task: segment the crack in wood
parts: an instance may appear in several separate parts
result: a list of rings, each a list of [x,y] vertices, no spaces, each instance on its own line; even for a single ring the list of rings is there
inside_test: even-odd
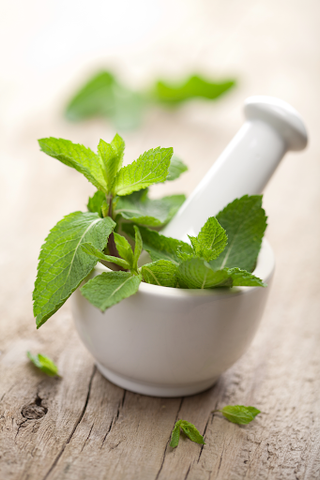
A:
[[[57,455],[51,466],[48,471],[43,478],[43,480],[46,480],[52,472],[58,463],[58,462],[62,455],[65,450],[66,447],[70,442],[77,428],[81,422],[83,418],[87,408],[90,397],[91,390],[93,379],[97,370],[96,366],[94,365],[92,373],[90,377],[85,403],[81,413],[78,418],[67,440],[62,447],[60,451]]]
[[[91,427],[87,437],[81,449],[80,453],[82,453],[83,450],[86,444],[90,437],[94,424],[94,421]]]
[[[189,466],[189,467],[184,478],[184,480],[188,480],[187,479],[191,470],[192,462]]]
[[[103,439],[100,449],[102,448],[106,440],[106,439],[119,418],[120,414],[120,411],[123,409],[125,401],[127,391],[125,390],[124,389],[123,394],[121,401],[119,401],[116,414],[114,418],[111,421],[108,429]]]
[[[171,438],[171,432],[170,433],[169,438],[166,444],[163,455],[160,467],[155,478],[155,480],[159,480],[158,479],[163,468],[167,451]],[[184,397],[182,397],[178,408],[176,416],[174,422],[172,430],[170,431],[172,431],[176,422],[177,422],[182,406],[184,399]]]

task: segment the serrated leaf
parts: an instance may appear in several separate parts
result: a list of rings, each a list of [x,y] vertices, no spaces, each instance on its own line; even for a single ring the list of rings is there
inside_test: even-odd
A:
[[[236,405],[234,406],[226,406],[219,410],[218,411],[222,413],[224,417],[228,419],[230,422],[238,424],[249,424],[261,412],[254,407],[248,406],[248,407],[240,405]]]
[[[98,152],[101,159],[105,167],[108,190],[110,192],[112,188],[116,175],[120,168],[121,168],[123,159],[125,144],[122,138],[117,134],[116,134],[114,138],[110,144],[101,139],[98,145]]]
[[[142,253],[143,245],[141,234],[138,227],[135,225],[134,224],[135,238],[135,245],[133,255],[133,261],[132,266],[133,270],[137,271],[138,265],[138,261],[141,254]]]
[[[131,269],[133,262],[133,252],[130,244],[125,237],[114,232],[114,238],[116,247],[120,257],[124,258],[129,264]]]
[[[53,377],[55,376],[59,376],[58,372],[58,368],[52,360],[48,357],[44,356],[40,354],[32,355],[28,350],[27,355],[27,356],[32,363],[39,369],[45,373],[49,376]]]
[[[130,269],[131,266],[127,261],[120,258],[109,255],[106,255],[95,248],[92,244],[88,243],[83,243],[81,246],[82,250],[86,253],[93,256],[102,261],[109,262],[116,264],[125,269]]]
[[[208,261],[212,260],[218,257],[225,248],[227,244],[228,239],[225,230],[221,226],[215,217],[210,217],[202,228],[200,232],[197,237],[193,237],[189,236],[191,242],[195,252],[196,256],[203,258]]]
[[[115,215],[119,214],[124,218],[140,225],[155,227],[159,227],[168,223],[175,215],[185,200],[185,195],[177,195],[167,196],[160,199],[153,200],[148,197],[144,190],[136,192],[124,197],[118,197],[115,209]],[[140,192],[144,192],[144,194],[140,196]]]
[[[206,80],[198,75],[194,75],[180,83],[172,84],[162,81],[158,81],[155,86],[154,94],[157,100],[163,102],[173,104],[177,104],[196,97],[200,97],[212,100],[217,98],[235,85],[235,81],[231,80],[220,82],[214,82]]]
[[[168,181],[172,181],[180,177],[181,174],[188,170],[188,167],[183,163],[181,159],[180,159],[174,155],[173,154],[170,164],[168,172],[168,175],[166,179]]]
[[[205,443],[203,437],[197,429],[192,423],[186,421],[182,421],[181,423],[181,427],[186,436],[192,441],[196,443],[204,445]]]
[[[193,253],[192,249],[190,245],[182,241],[161,235],[157,232],[144,227],[140,227],[140,232],[142,237],[143,243],[143,247],[150,255],[153,261],[161,260],[161,259],[170,261],[177,265],[180,263],[180,259],[178,255],[178,247],[182,251],[186,253]],[[123,224],[122,227],[123,231],[133,238],[133,226],[129,224]]]
[[[153,184],[165,181],[168,174],[168,170],[173,152],[172,148],[159,148],[151,149],[140,156],[137,160],[125,167],[124,167],[118,172],[114,182],[113,189],[114,194],[121,196],[127,195],[131,193],[145,188]]]
[[[116,225],[110,217],[101,219],[97,213],[85,212],[76,212],[66,216],[51,230],[42,247],[39,258],[38,273],[33,294],[34,306],[34,314],[38,328],[65,303],[67,299],[86,277],[97,263],[97,258],[87,254],[81,249],[81,244],[90,243],[99,250],[104,250],[110,234]]]
[[[105,193],[101,191],[97,190],[91,198],[90,196],[88,202],[87,207],[88,211],[98,213],[101,218],[102,218],[107,215],[102,214],[108,210],[108,205],[106,199]]]
[[[236,268],[233,268],[229,269],[225,269],[228,273],[231,284],[230,286],[248,286],[255,287],[253,286],[262,287],[266,287],[267,285],[261,279],[246,271]]]
[[[107,181],[106,174],[103,163],[100,157],[91,150],[79,144],[75,144],[68,140],[50,137],[38,140],[41,150],[48,155],[60,161],[66,165],[75,169],[81,173],[99,190],[107,192]]]
[[[198,258],[194,258],[182,262],[178,267],[179,282],[180,286],[184,288],[197,289],[206,289],[225,284],[229,277],[227,270],[222,270],[214,271],[207,262],[202,259]]]
[[[263,236],[267,225],[265,212],[262,206],[262,196],[258,195],[250,196],[247,195],[235,200],[222,210],[216,217],[219,223],[225,230],[228,237],[228,245],[218,258],[209,264],[216,270],[228,267],[230,268],[235,267],[251,272],[254,270],[260,249]]]
[[[121,129],[128,129],[137,127],[141,122],[141,118],[144,105],[144,100],[139,94],[122,85],[113,74],[107,71],[101,71],[96,74],[85,83],[70,101],[66,108],[66,117],[72,121],[78,121],[97,116],[102,116],[111,120],[114,125]]]
[[[124,272],[121,271],[117,272],[105,272],[97,276],[90,280],[80,289],[83,296],[91,303],[103,312],[108,308],[118,303],[122,300],[136,293],[141,282],[141,278],[129,272]]]
[[[141,267],[141,272],[146,283],[167,287],[176,288],[178,284],[177,265],[169,261],[165,260],[158,260],[158,261],[151,263],[145,265]]]
[[[180,437],[180,427],[181,421],[177,421],[175,425],[172,432],[171,437],[170,447],[175,448],[178,446]]]

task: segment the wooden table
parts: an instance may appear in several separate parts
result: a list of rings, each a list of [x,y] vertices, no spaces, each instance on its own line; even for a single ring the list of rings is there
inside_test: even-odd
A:
[[[25,110],[13,118],[1,116],[1,159],[0,200],[1,204],[0,353],[0,478],[4,480],[103,480],[197,480],[280,479],[315,480],[320,478],[320,404],[319,399],[320,373],[320,224],[319,220],[320,192],[319,40],[317,21],[319,6],[317,1],[282,2],[280,6],[275,0],[256,2],[247,0],[228,18],[219,3],[216,17],[208,1],[201,6],[212,19],[214,39],[225,38],[217,55],[221,64],[223,52],[230,54],[222,72],[238,72],[240,87],[215,105],[199,103],[189,104],[172,114],[159,109],[150,110],[143,128],[137,132],[125,134],[128,162],[150,147],[172,145],[190,167],[189,172],[175,183],[157,187],[153,190],[155,197],[167,192],[191,192],[242,123],[241,114],[243,99],[253,93],[265,93],[281,97],[293,104],[305,119],[311,138],[310,147],[305,152],[287,155],[265,192],[264,205],[269,217],[267,236],[275,252],[277,268],[268,303],[259,331],[247,353],[209,390],[199,395],[177,399],[154,398],[135,394],[115,386],[100,375],[76,334],[67,304],[39,330],[35,330],[31,299],[39,248],[49,230],[64,214],[85,208],[86,198],[94,189],[77,173],[39,153],[36,139],[45,136],[62,136],[95,148],[100,136],[110,141],[114,130],[102,120],[71,126],[60,115],[61,98],[53,95],[48,104]],[[228,404],[254,405],[263,412],[248,426],[235,425],[210,411]],[[182,439],[177,449],[172,450],[169,445],[171,431],[177,419],[185,419],[195,424],[205,438],[205,447]],[[26,350],[48,354],[58,365],[63,378],[50,378],[35,369],[26,358]],[[156,47],[165,65],[167,49],[166,45]],[[135,54],[142,61],[147,59],[150,51]],[[210,25],[204,24],[204,38],[208,38]],[[209,55],[202,42],[203,59]]]

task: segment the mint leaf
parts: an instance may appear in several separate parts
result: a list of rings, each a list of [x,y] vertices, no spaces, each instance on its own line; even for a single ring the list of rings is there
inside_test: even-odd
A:
[[[103,163],[100,157],[91,150],[79,144],[75,144],[68,140],[50,137],[38,140],[41,150],[48,155],[60,161],[66,165],[75,169],[81,173],[99,190],[107,192],[107,178]]]
[[[75,212],[66,216],[51,230],[42,247],[39,258],[38,273],[33,294],[34,306],[37,328],[47,321],[65,302],[96,265],[97,259],[85,253],[80,246],[84,243],[90,243],[99,250],[104,250],[110,234],[116,225],[110,217],[101,219],[97,213],[85,212]]]
[[[228,245],[218,258],[209,264],[216,270],[225,267],[237,267],[252,273],[255,267],[263,236],[267,225],[265,212],[262,207],[262,196],[258,195],[250,196],[247,195],[235,200],[224,208],[216,217],[219,223],[225,230],[228,237]]]
[[[192,249],[190,245],[182,241],[161,235],[157,232],[144,227],[140,227],[140,232],[142,237],[143,243],[143,248],[150,254],[152,261],[162,260],[160,259],[171,261],[177,265],[180,263],[180,259],[178,255],[178,250],[184,252],[192,254],[193,253]],[[122,230],[130,236],[133,237],[133,229],[132,225],[128,224],[122,224]]]
[[[127,195],[131,193],[145,188],[155,183],[164,182],[166,179],[170,162],[173,152],[173,148],[159,148],[151,149],[140,156],[137,160],[125,167],[121,168],[116,177],[113,188],[114,193],[120,196]]]
[[[230,286],[250,286],[265,287],[267,286],[261,279],[246,271],[236,268],[232,268],[230,269],[224,269],[228,273],[231,284]]]
[[[185,195],[174,195],[155,200],[149,199],[145,190],[141,190],[124,197],[118,197],[115,208],[115,215],[120,215],[124,218],[140,225],[155,227],[163,226],[171,220],[185,200]]]
[[[184,420],[181,420],[177,421],[172,432],[171,438],[170,447],[174,448],[178,446],[179,441],[180,437],[180,428],[181,428],[185,435],[192,441],[196,443],[204,445],[205,443],[203,437],[192,423],[189,422]]]
[[[102,218],[107,215],[103,215],[108,211],[108,205],[106,199],[105,193],[101,191],[97,190],[91,198],[90,196],[88,202],[87,207],[88,211],[98,213],[101,218]]]
[[[111,190],[117,173],[121,167],[123,159],[125,144],[122,138],[117,134],[116,134],[114,138],[110,144],[101,139],[98,146],[98,152],[101,159],[104,165],[107,176],[106,177],[108,189],[109,193]]]
[[[111,262],[125,269],[130,269],[130,265],[127,261],[120,258],[108,255],[106,255],[95,248],[92,244],[88,243],[82,243],[81,246],[82,250],[86,253],[93,256],[102,261],[109,262]]]
[[[178,271],[179,283],[182,288],[201,289],[218,287],[251,286],[264,287],[267,285],[262,282],[262,280],[248,272],[235,268],[231,269],[227,268],[216,270],[210,265],[215,261],[208,262],[200,258],[192,258],[184,261],[178,266]]]
[[[96,116],[101,116],[110,119],[115,126],[124,129],[136,128],[140,124],[144,103],[143,98],[137,93],[127,88],[120,83],[113,74],[107,71],[101,71],[94,75],[75,95],[70,101],[66,108],[65,114],[68,119],[72,121],[77,121]]]
[[[180,83],[172,84],[162,81],[158,81],[155,86],[154,92],[155,98],[159,101],[172,104],[178,104],[192,98],[201,97],[212,100],[217,98],[236,84],[234,80],[219,82],[214,82],[208,81],[198,75],[194,75]]]
[[[138,261],[141,254],[143,248],[143,244],[141,235],[139,229],[136,225],[134,225],[135,237],[135,244],[133,256],[133,261],[132,266],[133,270],[137,271],[138,265]]]
[[[191,242],[195,252],[196,256],[203,258],[208,261],[212,260],[219,256],[221,252],[225,249],[228,239],[225,230],[221,227],[219,223],[215,217],[210,217],[202,228],[200,232],[197,237],[193,237],[189,236]]]
[[[58,372],[58,368],[53,361],[49,358],[40,354],[34,355],[32,355],[28,350],[27,355],[27,356],[34,365],[49,376],[59,376]]]
[[[113,113],[114,107],[113,94],[113,90],[112,88],[115,82],[115,78],[114,75],[106,71],[101,71],[93,76],[75,95],[70,101],[66,108],[65,114],[69,120],[76,121],[82,120],[97,115],[108,116]]]
[[[126,260],[130,266],[130,268],[131,268],[134,262],[133,257],[133,252],[130,244],[125,237],[114,232],[114,238],[117,250],[120,256]]]
[[[234,406],[225,406],[220,410],[216,410],[213,412],[221,412],[225,418],[227,418],[230,422],[238,424],[249,424],[261,411],[255,408],[256,407],[248,406],[248,407],[240,405],[236,405]]]
[[[176,288],[178,285],[178,281],[177,268],[176,264],[166,260],[158,260],[158,261],[145,265],[141,267],[141,272],[145,281],[150,284],[158,285],[168,287]]]
[[[172,432],[171,438],[170,447],[175,448],[178,446],[180,437],[180,428],[181,420],[179,421],[177,421]]]
[[[178,267],[179,282],[180,286],[184,288],[199,289],[204,289],[211,288],[225,284],[229,277],[227,270],[213,270],[207,262],[202,259],[198,258],[194,258],[182,262]]]
[[[122,300],[136,293],[137,292],[141,281],[140,277],[127,272],[118,271],[120,272],[105,272],[97,276],[90,280],[80,289],[83,296],[91,303],[103,312],[108,308],[118,303]]]
[[[179,158],[174,155],[173,154],[170,164],[168,172],[168,175],[166,179],[168,181],[172,181],[176,179],[183,173],[188,170],[188,168]]]

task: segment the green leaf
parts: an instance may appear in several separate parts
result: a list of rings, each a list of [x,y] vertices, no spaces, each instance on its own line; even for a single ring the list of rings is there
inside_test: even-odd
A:
[[[174,155],[173,154],[170,164],[168,172],[168,175],[166,179],[168,181],[172,181],[180,177],[181,174],[188,170],[188,168],[179,158]]]
[[[169,261],[165,260],[158,260],[158,261],[145,265],[141,267],[141,272],[145,281],[150,284],[158,285],[168,287],[176,288],[178,285],[178,278],[177,265]]]
[[[140,277],[127,272],[118,271],[120,272],[105,272],[88,281],[80,290],[84,297],[91,303],[103,312],[108,308],[118,303],[122,300],[136,293],[137,292],[141,281]]]
[[[49,358],[40,354],[32,355],[28,350],[27,355],[27,356],[34,365],[49,376],[53,377],[55,376],[59,376],[58,372],[58,368],[53,361]]]
[[[104,250],[110,234],[116,225],[110,217],[101,219],[97,213],[85,212],[76,212],[66,216],[51,230],[42,247],[39,258],[38,273],[33,294],[34,306],[34,314],[38,328],[60,308],[96,265],[97,259],[82,250],[81,244],[90,243],[99,250]]]
[[[106,255],[95,248],[92,244],[88,243],[83,243],[81,246],[82,250],[86,253],[93,256],[102,261],[109,262],[116,264],[125,269],[130,269],[131,266],[127,261],[120,258],[108,255]]]
[[[261,412],[254,407],[248,406],[248,407],[240,405],[236,405],[234,406],[226,406],[221,409],[217,411],[222,413],[224,417],[228,419],[230,422],[238,424],[249,424]]]
[[[173,152],[173,148],[159,148],[149,150],[141,155],[137,160],[125,167],[121,168],[116,177],[113,188],[115,194],[122,196],[127,195],[131,193],[145,188],[155,183],[164,182],[168,174],[168,170]]]
[[[213,270],[207,262],[202,259],[198,258],[194,258],[182,262],[178,267],[179,281],[180,286],[184,288],[199,289],[206,289],[226,284],[225,283],[229,277],[227,270]]]
[[[182,429],[186,436],[192,441],[196,443],[204,445],[205,443],[203,437],[200,433],[192,423],[186,421],[182,421],[181,426]]]
[[[170,447],[175,448],[178,446],[180,437],[180,428],[181,420],[179,421],[177,421],[173,429],[171,437]]]
[[[173,104],[177,104],[196,97],[200,97],[212,100],[217,98],[235,85],[235,81],[234,80],[219,82],[214,82],[206,80],[198,75],[194,75],[180,83],[172,84],[162,81],[158,81],[155,86],[154,94],[157,100],[163,102]]]
[[[247,286],[265,287],[267,285],[262,282],[262,280],[248,272],[235,268],[231,269],[227,268],[216,270],[210,266],[214,262],[206,262],[204,259],[196,258],[184,260],[178,267],[179,284],[182,288],[201,289],[220,287]]]
[[[229,278],[232,284],[229,286],[240,286],[265,287],[267,286],[261,279],[246,271],[236,268],[233,268],[229,269],[224,269],[228,272]]]
[[[260,249],[263,236],[267,225],[265,212],[262,207],[262,196],[258,195],[250,196],[247,195],[235,200],[222,210],[216,217],[219,223],[225,230],[228,237],[228,245],[222,253],[217,259],[210,263],[215,270],[227,267],[237,267],[243,270],[250,272],[254,270]]]
[[[133,252],[130,244],[125,237],[114,232],[114,238],[117,250],[120,256],[126,260],[130,266],[130,269],[133,265],[134,261],[133,260]]]
[[[144,105],[144,100],[139,94],[127,88],[120,83],[113,74],[107,71],[101,71],[96,74],[76,93],[67,106],[65,114],[68,119],[72,121],[78,121],[97,116],[102,116],[111,120],[114,125],[121,129],[128,129],[137,127],[141,122],[141,118]]]
[[[101,218],[102,218],[107,215],[103,213],[108,211],[108,205],[106,199],[105,193],[101,191],[97,190],[91,198],[90,196],[88,202],[87,207],[88,211],[98,213]]]
[[[107,177],[103,163],[100,157],[91,150],[79,144],[75,144],[68,140],[50,137],[38,140],[41,150],[48,155],[59,160],[66,165],[75,169],[81,173],[99,190],[107,192]]]
[[[82,120],[97,115],[108,116],[113,113],[114,107],[113,94],[113,90],[112,88],[115,82],[115,78],[114,75],[106,71],[101,71],[93,76],[74,96],[70,101],[66,108],[66,115],[69,120],[76,121]]]
[[[221,252],[225,249],[228,239],[225,230],[221,227],[219,223],[215,217],[210,217],[202,228],[200,232],[197,237],[193,237],[189,236],[191,242],[197,256],[203,258],[208,261],[212,260],[219,256]]]
[[[123,159],[125,144],[122,138],[117,134],[116,134],[114,138],[110,144],[101,139],[98,146],[98,152],[101,159],[105,167],[108,190],[110,193],[117,173],[121,167]]]
[[[157,232],[144,227],[140,227],[140,232],[142,237],[143,243],[143,248],[150,254],[152,261],[162,260],[160,259],[171,261],[177,265],[180,263],[180,259],[178,255],[178,248],[182,251],[188,253],[193,253],[192,249],[190,245],[182,241],[161,235]],[[133,226],[129,224],[123,224],[122,227],[123,231],[129,235],[129,236],[133,237]]]
[[[133,262],[132,266],[133,270],[137,271],[138,265],[138,261],[141,254],[143,248],[143,244],[141,235],[139,229],[136,225],[133,226],[135,233],[135,244],[133,256]]]
[[[115,215],[120,214],[123,218],[140,225],[155,227],[163,226],[169,222],[177,212],[184,202],[186,197],[183,195],[177,195],[167,196],[160,199],[153,200],[148,197],[144,189],[124,197],[118,197],[115,208]],[[140,195],[142,191],[144,195]]]
[[[185,435],[192,441],[196,443],[204,445],[205,443],[203,437],[193,424],[187,421],[183,420],[178,420],[180,421],[177,421],[172,432],[171,438],[170,447],[175,448],[177,447],[179,442],[180,436],[180,428],[181,428]]]

